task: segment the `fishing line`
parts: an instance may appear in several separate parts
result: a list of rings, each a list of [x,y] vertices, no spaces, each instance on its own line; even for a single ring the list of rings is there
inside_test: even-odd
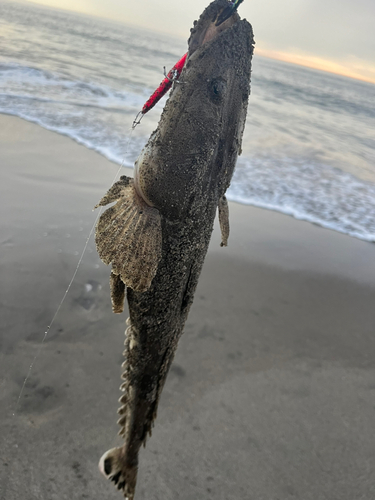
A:
[[[12,416],[15,417],[18,407],[28,380],[30,377],[33,367],[41,352],[43,345],[46,340],[50,330],[58,315],[75,279],[88,245],[90,239],[93,233],[104,207],[100,207],[98,214],[92,226],[82,251],[76,267],[68,286],[55,312],[49,325],[48,325],[43,338],[39,346],[39,348],[30,365],[19,394]],[[125,145],[125,150],[124,154],[126,155],[132,135],[133,129],[132,127],[128,136],[128,139]],[[125,155],[120,166],[111,184],[115,182],[124,164]]]

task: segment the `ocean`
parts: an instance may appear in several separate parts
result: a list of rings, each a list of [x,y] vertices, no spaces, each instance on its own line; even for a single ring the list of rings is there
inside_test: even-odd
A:
[[[278,211],[368,241],[375,241],[375,85],[262,57],[255,50],[249,107],[242,151],[228,195],[229,200]],[[0,2],[0,112],[17,116],[69,137],[107,157],[111,161],[131,167],[157,123],[166,98],[145,116],[139,126],[131,133],[131,126],[135,116],[163,78],[163,65],[169,70],[187,50],[186,40],[88,16],[43,7],[32,4]],[[253,26],[256,39],[257,27]]]

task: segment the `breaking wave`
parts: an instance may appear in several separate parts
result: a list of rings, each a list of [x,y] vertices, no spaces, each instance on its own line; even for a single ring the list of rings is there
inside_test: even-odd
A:
[[[375,241],[375,143],[374,139],[375,85],[259,57],[256,53],[253,61],[252,84],[249,112],[242,145],[243,153],[239,160],[229,193],[230,200],[278,211],[369,241]],[[129,136],[133,119],[163,77],[162,66],[172,67],[186,50],[186,41],[102,20],[44,8],[39,6],[4,2],[0,4],[2,28],[0,63],[0,112],[17,116],[69,137],[116,163],[132,166],[148,137],[157,124],[164,100],[142,120],[142,124]]]
[[[237,166],[231,186],[228,193],[228,199],[241,203],[278,211],[292,216],[298,219],[304,220],[368,241],[375,241],[375,185],[369,182],[363,181],[350,174],[330,166],[294,158],[284,158],[275,160],[274,158],[255,158],[251,160],[241,160]]]

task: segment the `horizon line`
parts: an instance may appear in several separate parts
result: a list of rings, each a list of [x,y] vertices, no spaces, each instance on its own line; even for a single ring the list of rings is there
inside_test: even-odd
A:
[[[375,68],[373,77],[368,77],[347,68],[341,64],[318,56],[301,55],[290,52],[277,51],[270,49],[264,49],[256,47],[253,53],[257,53],[261,56],[274,60],[293,64],[310,69],[313,69],[340,76],[372,84],[375,84]],[[31,0],[12,0],[18,3],[26,3],[54,10],[58,10],[91,17],[115,23],[133,27],[137,29],[146,30],[159,34],[163,34],[167,36],[175,36],[186,40],[184,35],[174,32],[167,32],[133,23],[130,21],[121,20],[96,14],[73,10],[62,7],[57,7],[48,5]]]

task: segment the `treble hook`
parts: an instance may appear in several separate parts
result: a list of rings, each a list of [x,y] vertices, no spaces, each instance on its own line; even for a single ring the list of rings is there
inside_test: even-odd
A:
[[[168,76],[168,75],[166,72],[166,68],[164,65],[163,69],[164,69],[163,75],[164,73],[165,78],[169,80],[172,84],[175,83],[181,83],[178,79],[179,75],[179,71],[178,73],[177,69],[172,70],[171,69],[172,77]]]
[[[132,125],[132,129],[136,129],[135,128],[141,121],[144,115],[144,114],[141,110],[136,116],[134,120]]]

